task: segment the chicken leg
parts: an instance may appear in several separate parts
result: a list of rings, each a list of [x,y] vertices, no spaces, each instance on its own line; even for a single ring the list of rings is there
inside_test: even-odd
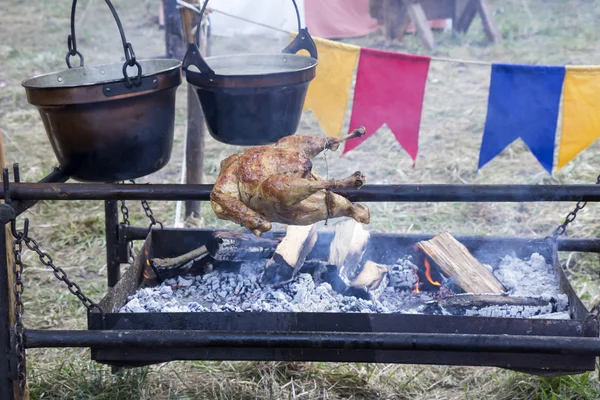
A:
[[[262,210],[268,220],[297,225],[309,225],[325,219],[346,216],[351,217],[362,223],[369,223],[370,217],[368,209],[361,205],[356,205],[339,195],[329,191],[331,189],[357,189],[363,186],[366,178],[359,172],[355,172],[352,176],[339,180],[318,180],[275,175],[271,176],[260,185],[256,196],[249,202],[252,208],[256,207]],[[264,207],[265,203],[272,206]]]
[[[307,135],[293,135],[282,138],[274,145],[277,147],[283,147],[305,154],[310,159],[314,158],[318,154],[327,149],[334,151],[336,151],[343,142],[351,139],[364,136],[366,133],[365,127],[359,127],[347,135],[339,137],[327,137]]]

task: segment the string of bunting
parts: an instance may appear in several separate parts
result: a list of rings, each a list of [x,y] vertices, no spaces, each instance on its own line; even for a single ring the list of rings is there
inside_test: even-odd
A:
[[[326,135],[337,136],[341,134],[353,83],[356,78],[349,128],[361,125],[366,127],[367,135],[345,144],[343,155],[353,150],[386,124],[415,165],[418,152],[419,135],[427,77],[431,61],[491,66],[490,86],[486,119],[479,156],[478,169],[486,165],[517,139],[522,139],[536,159],[549,174],[553,172],[556,135],[562,105],[562,115],[557,170],[561,169],[600,137],[600,66],[543,66],[497,63],[415,55],[372,49],[315,37],[319,58],[315,78],[309,86],[303,111],[311,110]],[[253,21],[227,13],[230,17],[253,23]],[[264,27],[283,32],[283,30],[257,23]],[[287,32],[292,39],[297,33]],[[211,12],[221,12],[213,8]]]
[[[561,169],[600,137],[600,66],[542,66],[476,62],[398,53],[360,47],[315,37],[319,59],[315,78],[309,87],[304,109],[312,111],[326,135],[337,136],[341,133],[355,71],[356,79],[349,127],[364,125],[368,134],[345,145],[344,154],[354,149],[386,124],[415,164],[418,151],[419,133],[427,78],[431,61],[440,61],[491,66],[490,86],[487,113],[479,157],[478,170],[486,165],[517,139],[521,138],[545,170],[553,174],[555,145],[562,97],[562,118],[557,169]]]

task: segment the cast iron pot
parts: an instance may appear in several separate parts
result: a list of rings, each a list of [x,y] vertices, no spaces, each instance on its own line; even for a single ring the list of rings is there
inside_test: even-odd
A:
[[[86,182],[113,182],[139,178],[160,170],[169,162],[173,144],[175,109],[175,93],[182,80],[180,61],[168,59],[136,60],[131,44],[126,42],[118,16],[109,0],[105,0],[113,13],[120,31],[126,60],[124,64],[116,63],[102,65],[84,66],[83,57],[77,49],[73,22],[76,4],[74,0],[71,15],[71,34],[68,41],[69,49],[66,60],[69,69],[29,78],[22,83],[26,91],[28,101],[37,107],[53,149],[62,170],[73,179]],[[71,68],[70,56],[80,56],[80,67]],[[131,78],[130,68],[136,73]]]
[[[220,142],[235,145],[261,145],[275,142],[281,138],[295,133],[299,124],[309,84],[314,77],[318,58],[316,46],[307,29],[301,29],[298,10],[294,0],[298,21],[299,33],[281,54],[256,54],[221,56],[202,58],[197,43],[190,43],[182,65],[188,83],[193,86],[200,102],[209,132],[213,138]],[[205,0],[198,22],[196,33],[196,42],[198,42],[201,22],[208,0]],[[310,56],[294,54],[303,49],[309,52]],[[188,67],[195,66],[197,71]]]

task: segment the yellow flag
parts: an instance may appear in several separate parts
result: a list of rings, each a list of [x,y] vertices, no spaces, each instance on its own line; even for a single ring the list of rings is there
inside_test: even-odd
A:
[[[318,56],[318,63],[315,77],[309,86],[303,112],[309,109],[312,111],[324,132],[327,136],[338,137],[341,133],[348,103],[354,74],[360,53],[360,47],[319,38],[313,38],[317,46]]]
[[[600,137],[600,66],[567,66],[563,89],[563,108],[561,136],[557,169],[562,168]]]

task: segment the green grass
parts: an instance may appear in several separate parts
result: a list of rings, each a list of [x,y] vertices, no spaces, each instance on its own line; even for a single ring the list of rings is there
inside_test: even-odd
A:
[[[397,399],[600,399],[597,372],[557,378],[542,378],[499,369],[431,366],[321,363],[177,362],[111,373],[110,368],[91,362],[88,350],[29,349],[28,377],[32,399]],[[330,176],[338,178],[360,169],[371,183],[451,183],[474,184],[499,183],[594,183],[600,170],[600,143],[596,143],[553,177],[546,174],[521,141],[517,141],[478,173],[477,160],[485,118],[490,68],[485,66],[432,62],[425,98],[417,166],[412,169],[412,161],[385,127],[347,156],[329,152],[326,159]],[[600,64],[599,2],[587,0],[496,0],[491,2],[503,42],[489,46],[477,19],[468,34],[436,33],[438,48],[425,52],[415,37],[408,35],[403,43],[386,43],[378,35],[345,41],[359,45],[456,59],[541,64]],[[0,79],[9,85],[0,91],[0,126],[9,163],[20,162],[23,180],[35,181],[46,175],[57,164],[37,112],[27,101],[20,82],[30,76],[64,68],[70,5],[68,1],[31,2],[4,0],[0,33]],[[542,236],[551,233],[575,204],[528,203],[524,204],[383,203],[369,205],[372,211],[370,230],[419,233],[446,230],[459,234]],[[98,300],[105,294],[106,267],[102,202],[43,201],[25,214],[31,221],[30,232],[89,297]],[[86,329],[86,310],[31,252],[25,253],[25,326],[40,329]],[[87,1],[78,6],[78,44],[88,64],[120,61],[122,57],[117,29],[103,1],[94,1],[86,13]],[[161,56],[164,52],[164,32],[158,29],[154,20],[159,1],[131,2],[115,1],[129,39],[139,57]],[[600,270],[597,256],[566,252],[560,258],[578,295],[589,306],[600,299]],[[170,183],[179,182],[186,113],[186,83],[178,91],[175,140],[172,162],[160,172],[139,182]],[[211,46],[216,55],[248,50],[279,51],[287,38],[276,41],[258,41],[245,38],[215,39]],[[600,205],[590,203],[568,230],[571,237],[600,237]],[[214,182],[220,161],[239,148],[222,145],[206,137],[205,182]],[[152,202],[155,215],[169,227],[174,223],[175,203]],[[236,227],[217,219],[205,203],[198,224],[208,227]],[[148,225],[139,203],[128,202],[132,224]],[[312,113],[304,114],[301,132],[320,132]],[[325,159],[318,157],[314,166],[321,175],[326,174]]]

